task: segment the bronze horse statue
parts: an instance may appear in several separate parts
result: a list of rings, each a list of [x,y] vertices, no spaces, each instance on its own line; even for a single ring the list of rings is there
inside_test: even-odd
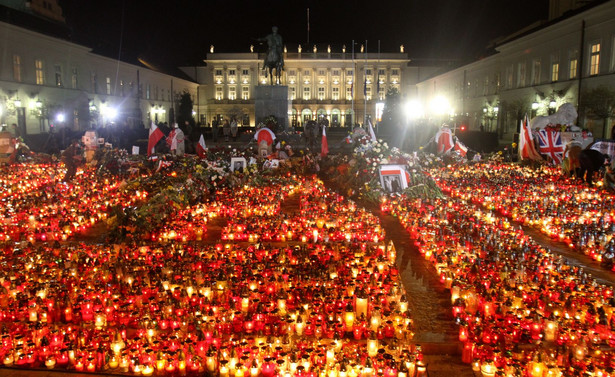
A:
[[[275,56],[270,59],[270,53],[265,60],[263,70],[268,71],[267,75],[270,77],[270,85],[274,85],[274,76],[273,71],[275,68],[275,84],[280,84],[281,73],[283,69],[283,62],[279,59],[275,60]]]
[[[284,67],[283,52],[283,46],[282,37],[277,33],[278,29],[275,25],[272,29],[272,33],[263,38],[258,38],[258,41],[267,42],[268,48],[267,54],[264,60],[263,70],[269,70],[270,82],[272,86],[274,84],[273,77],[274,79],[273,70],[275,69],[276,84],[280,84],[281,73]]]

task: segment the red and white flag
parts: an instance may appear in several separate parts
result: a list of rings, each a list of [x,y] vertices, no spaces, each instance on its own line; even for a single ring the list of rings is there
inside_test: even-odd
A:
[[[447,127],[443,126],[437,133],[435,136],[435,140],[437,144],[437,152],[441,154],[447,152],[453,148],[454,146],[451,130]]]
[[[532,160],[540,160],[541,156],[536,149],[533,138],[529,120],[526,113],[524,118],[521,123],[519,140],[518,149],[518,153],[521,160],[527,159]]]
[[[458,152],[462,157],[465,157],[467,153],[468,149],[465,145],[458,140],[455,143],[454,150]]]
[[[376,141],[377,139],[370,119],[368,119],[368,128],[370,136],[372,141]]]
[[[164,137],[164,133],[152,122],[150,129],[148,142],[148,146],[147,155],[148,157],[155,153],[155,147],[160,140]]]
[[[200,138],[196,147],[196,151],[199,157],[204,158],[207,149],[203,135],[201,134]]]
[[[326,135],[325,127],[323,127],[322,139],[321,148],[321,155],[322,157],[326,157],[327,156],[329,152],[328,143]]]

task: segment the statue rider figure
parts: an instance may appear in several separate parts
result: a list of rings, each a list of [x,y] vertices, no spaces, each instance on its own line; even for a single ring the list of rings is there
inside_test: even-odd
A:
[[[258,41],[263,42],[267,42],[268,47],[268,51],[264,61],[264,67],[278,67],[282,68],[284,66],[283,55],[283,44],[282,37],[278,33],[278,29],[275,25],[272,28],[272,33],[263,38],[259,38]]]

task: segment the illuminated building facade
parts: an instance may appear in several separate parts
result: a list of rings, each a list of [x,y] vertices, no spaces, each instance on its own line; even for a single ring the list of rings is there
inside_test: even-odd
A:
[[[320,49],[314,46],[307,51],[298,46],[295,52],[285,51],[284,56],[285,68],[281,76],[280,84],[288,87],[289,112],[288,117],[290,125],[299,127],[309,120],[328,119],[332,127],[349,127],[355,123],[362,123],[368,118],[377,121],[388,89],[397,89],[402,96],[414,94],[419,81],[435,71],[433,67],[423,67],[413,64],[401,47],[399,53],[366,53],[363,46],[356,46],[354,52],[342,45],[336,53],[330,46]],[[183,71],[200,84],[196,104],[200,124],[210,123],[215,119],[235,117],[243,126],[254,126],[258,120],[254,119],[254,88],[259,85],[270,85],[270,80],[262,68],[264,55],[253,52],[243,53],[216,53],[211,51],[207,55],[204,67],[182,67]]]

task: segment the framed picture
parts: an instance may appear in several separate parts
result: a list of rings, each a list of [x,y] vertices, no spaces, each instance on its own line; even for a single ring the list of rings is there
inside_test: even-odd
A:
[[[272,160],[266,160],[263,165],[263,168],[266,169],[275,169],[279,167],[279,160],[275,159],[270,159]]]
[[[232,157],[231,160],[230,166],[230,170],[234,172],[236,171],[243,172],[246,167],[247,163],[246,159],[243,157]]]
[[[383,188],[387,193],[391,193],[400,192],[408,187],[408,174],[404,165],[381,165],[379,173],[380,177],[380,181]]]

